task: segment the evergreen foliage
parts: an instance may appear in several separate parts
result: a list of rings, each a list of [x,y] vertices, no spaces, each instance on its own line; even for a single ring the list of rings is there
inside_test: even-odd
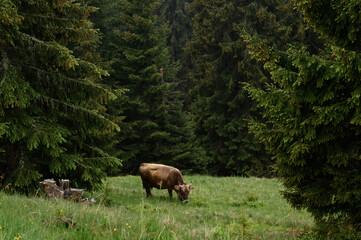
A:
[[[355,51],[360,51],[361,29],[358,27],[361,22],[360,16],[361,2],[356,0],[342,0],[338,1],[334,0],[329,1],[323,0],[319,1],[307,0],[298,0],[294,2],[296,8],[300,9],[304,15],[306,20],[309,24],[310,27],[314,27],[316,31],[322,34],[324,38],[332,42],[336,46]]]
[[[291,9],[289,4],[283,4],[279,1],[227,1],[219,0],[207,1],[195,0],[191,5],[191,9],[194,15],[194,37],[189,49],[195,69],[192,73],[192,77],[194,84],[192,91],[195,100],[192,107],[193,116],[196,123],[196,133],[200,143],[206,150],[211,159],[209,166],[214,173],[222,175],[237,174],[246,174],[259,175],[270,174],[268,167],[271,163],[262,146],[248,131],[248,119],[258,118],[259,114],[254,102],[250,100],[243,88],[243,83],[251,83],[257,86],[262,86],[269,76],[256,61],[252,61],[248,53],[247,44],[240,35],[247,33],[257,36],[259,41],[268,45],[273,45],[278,48],[284,48],[287,42],[291,39],[299,41],[307,37],[302,23],[298,20],[298,16]]]
[[[183,110],[188,112],[190,107],[191,99],[188,93],[191,87],[191,82],[189,76],[192,66],[189,54],[185,51],[186,45],[191,39],[192,35],[192,23],[191,14],[187,7],[191,0],[170,0],[165,2],[164,0],[158,12],[159,18],[159,22],[163,23],[167,23],[168,27],[167,40],[167,46],[169,50],[170,58],[170,66],[167,70],[174,69],[176,73],[177,83],[176,89],[181,93],[181,97],[183,101]]]
[[[11,186],[23,192],[30,192],[36,188],[40,178],[68,178],[72,180],[72,185],[84,187],[90,190],[100,185],[104,175],[104,168],[121,164],[119,159],[112,157],[94,144],[94,139],[120,129],[118,125],[106,118],[103,104],[116,96],[97,82],[106,72],[95,62],[100,59],[93,52],[99,42],[97,34],[88,18],[95,9],[81,2],[59,0],[55,1],[42,0],[30,1],[7,0],[0,3],[0,112],[0,173],[5,175],[6,186]]]
[[[131,157],[129,153],[122,148],[122,142],[130,133],[134,124],[134,122],[125,121],[124,109],[129,99],[127,95],[129,89],[123,88],[119,82],[121,74],[118,65],[114,67],[120,52],[116,50],[117,35],[113,34],[123,28],[119,21],[119,0],[87,0],[88,4],[97,7],[97,11],[89,17],[90,19],[98,30],[101,37],[101,42],[98,49],[102,60],[102,66],[108,73],[108,75],[102,78],[102,83],[110,88],[117,97],[116,99],[105,104],[107,117],[115,121],[121,130],[98,139],[97,144],[107,151],[111,155],[125,161]],[[113,167],[107,168],[107,174],[112,176],[121,174],[122,165],[117,167]]]
[[[96,25],[102,30],[105,40],[100,48],[103,58],[111,63],[110,76],[104,80],[111,85],[113,89],[126,88],[127,92],[122,101],[113,103],[109,108],[112,115],[122,114],[125,118],[124,122],[129,127],[127,131],[122,131],[116,136],[117,142],[113,147],[118,148],[117,156],[124,161],[124,167],[122,171],[128,173],[137,173],[141,162],[158,162],[193,171],[202,171],[201,151],[193,146],[193,137],[190,121],[186,114],[182,112],[182,103],[180,92],[176,90],[178,83],[175,75],[177,68],[170,62],[170,58],[166,44],[167,34],[167,25],[158,21],[157,14],[162,1],[136,1],[116,0],[100,2],[95,1],[96,6],[100,7],[100,14],[95,18]]]
[[[184,56],[184,47],[186,46],[186,42],[191,39],[192,31],[192,25],[191,16],[187,6],[192,0],[170,0],[168,1],[164,1],[161,6],[158,13],[161,22],[167,23],[169,31],[167,35],[167,45],[170,46],[169,51],[171,57],[175,61],[181,60]]]
[[[276,169],[283,182],[286,189],[283,193],[285,197],[294,207],[306,209],[313,214],[323,234],[322,238],[359,239],[361,234],[360,158],[361,154],[360,143],[360,82],[361,46],[358,40],[360,29],[359,21],[356,14],[360,9],[360,1],[303,1],[295,1],[297,7],[301,9],[310,26],[321,32],[328,42],[324,47],[315,52],[308,47],[292,44],[286,52],[264,47],[253,40],[249,47],[256,52],[253,56],[259,61],[264,62],[264,67],[270,71],[272,79],[263,90],[250,85],[246,86],[252,98],[258,101],[259,106],[264,109],[263,113],[264,121],[252,121],[251,130],[266,146],[269,151],[273,154],[276,161]]]

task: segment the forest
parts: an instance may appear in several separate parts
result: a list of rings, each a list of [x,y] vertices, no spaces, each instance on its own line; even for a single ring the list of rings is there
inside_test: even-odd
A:
[[[71,179],[73,185],[90,191],[99,189],[108,176],[137,175],[139,166],[143,162],[167,164],[182,170],[184,175],[200,174],[220,177],[231,176],[278,178],[285,187],[281,194],[293,208],[306,210],[311,213],[321,234],[330,236],[330,228],[335,239],[356,239],[361,236],[361,5],[359,0],[130,0],[0,0],[0,191],[8,193],[34,194],[41,180],[46,178]]]

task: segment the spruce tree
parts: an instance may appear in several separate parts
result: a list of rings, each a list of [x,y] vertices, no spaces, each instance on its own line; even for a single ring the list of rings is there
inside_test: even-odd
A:
[[[189,119],[182,111],[182,101],[180,97],[180,92],[176,90],[178,83],[175,75],[177,68],[171,63],[166,41],[168,35],[167,26],[156,17],[162,1],[135,1],[115,0],[113,1],[93,1],[100,9],[95,20],[96,25],[103,32],[103,42],[101,48],[102,57],[110,63],[110,75],[104,79],[113,89],[127,89],[121,101],[114,101],[108,108],[111,115],[120,114],[125,117],[124,122],[128,129],[117,134],[114,148],[118,149],[117,156],[125,162],[122,171],[126,173],[137,173],[141,162],[160,162],[184,169],[191,169],[195,171],[201,171],[202,167],[200,159],[200,153],[193,145],[193,137]]]
[[[192,95],[194,99],[192,107],[193,117],[196,127],[196,133],[201,146],[205,148],[211,159],[209,166],[215,174],[228,175],[270,174],[268,167],[271,162],[260,143],[248,131],[248,120],[260,117],[254,102],[250,100],[243,88],[243,83],[251,83],[257,86],[262,86],[269,76],[267,72],[262,69],[261,65],[251,59],[248,53],[247,43],[243,41],[242,34],[248,34],[257,35],[260,42],[280,48],[284,47],[289,39],[301,39],[306,37],[302,25],[288,4],[283,6],[281,1],[231,1],[217,0],[207,1],[195,0],[191,5],[191,10],[194,15],[193,21],[194,29],[193,39],[189,48],[194,66],[192,73],[193,84]]]
[[[361,7],[359,1],[316,1],[295,1],[295,6],[301,9],[309,26],[320,32],[327,41],[326,45],[315,52],[308,46],[292,45],[286,52],[278,51],[260,45],[255,42],[250,45],[251,49],[258,52],[253,56],[264,63],[265,68],[269,70],[272,76],[272,80],[263,91],[248,84],[247,88],[251,95],[263,109],[264,121],[253,121],[251,129],[259,139],[263,141],[276,160],[276,169],[286,188],[282,195],[295,207],[306,209],[311,212],[321,230],[322,238],[360,239],[361,230],[360,159],[361,150],[360,145],[360,77],[360,20],[356,17]]]
[[[72,186],[80,186],[89,190],[100,186],[106,167],[120,164],[119,160],[106,153],[95,144],[94,139],[108,134],[118,129],[118,125],[108,119],[104,114],[103,103],[116,96],[97,82],[106,74],[96,62],[98,58],[88,46],[96,46],[99,42],[97,34],[88,18],[95,9],[83,3],[78,3],[70,0],[52,1],[45,0],[29,1],[7,0],[0,3],[0,57],[1,61],[0,74],[0,174],[4,174],[6,185],[24,192],[30,192],[38,187],[38,183],[41,178],[69,178],[72,182]]]
[[[160,23],[167,23],[168,27],[167,37],[167,46],[169,50],[170,58],[170,65],[168,69],[172,68],[176,72],[177,84],[176,89],[181,93],[183,101],[183,110],[188,112],[189,110],[191,99],[188,93],[191,87],[191,82],[189,76],[192,66],[189,53],[185,51],[187,43],[191,40],[192,34],[192,16],[187,7],[191,0],[172,0],[168,1],[164,1],[161,6],[158,12]]]
[[[172,112],[177,115],[173,124],[181,127],[177,131],[182,140],[177,144],[177,148],[180,154],[175,156],[169,163],[184,169],[189,172],[195,172],[199,173],[205,171],[205,165],[207,158],[203,149],[196,146],[194,130],[193,124],[189,115],[191,98],[189,93],[191,86],[191,81],[189,76],[192,66],[189,53],[185,50],[189,41],[191,40],[192,32],[192,23],[191,14],[188,9],[188,5],[192,0],[173,0],[169,1],[164,1],[157,12],[159,17],[158,24],[162,24],[166,23],[167,29],[166,36],[166,45],[169,50],[169,65],[163,70],[168,72],[168,82],[170,86],[169,92],[172,96],[174,109]]]
[[[191,15],[189,11],[187,6],[192,0],[172,0],[168,1],[164,1],[159,9],[158,13],[161,22],[168,24],[167,44],[170,48],[169,47],[169,52],[171,57],[173,61],[178,61],[182,59],[184,54],[184,48],[187,42],[191,39],[192,31],[192,24]]]

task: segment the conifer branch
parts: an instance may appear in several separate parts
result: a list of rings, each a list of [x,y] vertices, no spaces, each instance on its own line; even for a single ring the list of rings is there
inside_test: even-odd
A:
[[[104,125],[109,124],[107,125],[112,127],[111,128],[113,131],[114,129],[118,131],[120,130],[119,126],[117,124],[106,118],[95,110],[93,110],[74,105],[73,104],[62,101],[46,96],[42,95],[44,96],[39,97],[43,102],[43,103],[47,104],[52,107],[59,107],[64,109],[65,110],[70,110],[79,114],[80,113],[87,116],[89,118],[93,119],[97,122],[100,122],[104,124]]]
[[[114,99],[117,98],[115,94],[111,91],[106,88],[103,87],[98,84],[92,82],[85,79],[79,79],[63,76],[58,73],[48,71],[29,65],[18,62],[14,62],[17,64],[22,66],[39,72],[45,74],[52,76],[54,76],[53,80],[58,81],[62,80],[72,82],[81,86],[86,87],[92,88],[94,92],[95,91],[98,90],[98,92],[101,92],[108,95],[110,99]]]
[[[59,51],[60,51],[60,49],[69,51],[69,49],[67,47],[63,46],[57,42],[55,41],[51,42],[55,45],[50,44],[47,42],[45,42],[35,37],[25,33],[21,32],[19,32],[20,34],[21,35],[27,39],[28,39],[34,42],[45,46],[49,48],[55,49]]]
[[[97,85],[85,80],[86,79],[81,80],[73,78],[63,76],[58,74],[54,72],[46,71],[33,66],[23,64],[19,63],[21,65],[30,69],[32,69],[42,73],[54,76],[60,79],[71,81],[80,85],[88,86],[90,87],[97,88],[101,90],[106,91],[105,89]]]
[[[65,18],[50,16],[46,16],[38,14],[34,14],[22,12],[18,12],[19,14],[29,16],[44,18],[49,19],[64,21],[88,21],[88,19],[83,19],[69,18]]]
[[[21,35],[28,39],[32,40],[34,42],[42,44],[45,44],[45,42],[35,37],[25,33],[21,32],[19,32],[20,34]],[[47,44],[45,45],[49,46],[51,45]]]
[[[109,154],[105,152],[100,148],[96,146],[88,145],[90,144],[83,143],[82,146],[87,148],[94,153],[95,153],[100,156],[96,157],[92,157],[82,158],[85,159],[90,159],[107,158],[111,158],[118,159],[115,157],[113,157]]]

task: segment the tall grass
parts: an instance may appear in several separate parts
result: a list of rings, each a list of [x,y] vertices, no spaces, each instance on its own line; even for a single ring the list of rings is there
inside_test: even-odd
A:
[[[305,235],[313,225],[312,219],[307,213],[291,209],[281,197],[279,193],[281,186],[277,181],[269,179],[247,178],[234,177],[220,178],[205,176],[185,176],[185,182],[191,182],[195,188],[189,196],[190,201],[187,205],[179,201],[175,195],[171,200],[166,190],[153,189],[153,198],[145,199],[145,192],[142,186],[140,176],[127,176],[106,179],[108,205],[99,203],[91,205],[69,202],[62,200],[50,200],[38,198],[27,198],[22,196],[0,193],[0,239],[87,239],[311,239],[311,235]]]

